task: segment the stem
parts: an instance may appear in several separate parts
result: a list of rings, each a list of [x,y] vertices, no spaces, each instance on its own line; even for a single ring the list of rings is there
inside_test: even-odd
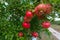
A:
[[[43,3],[43,0],[41,0],[41,3]]]

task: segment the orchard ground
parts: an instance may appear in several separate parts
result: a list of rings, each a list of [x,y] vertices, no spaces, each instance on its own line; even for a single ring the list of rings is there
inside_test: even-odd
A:
[[[51,35],[50,38],[46,35],[47,34],[42,33],[42,39],[38,39],[41,40],[58,40],[55,36]],[[54,23],[51,27],[55,29],[56,31],[60,32],[60,25],[55,24]]]

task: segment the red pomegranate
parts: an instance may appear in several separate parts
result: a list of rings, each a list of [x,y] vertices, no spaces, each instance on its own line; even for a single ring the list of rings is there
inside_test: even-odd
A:
[[[19,32],[18,35],[19,37],[23,37],[23,33],[21,32]]]
[[[43,14],[46,10],[46,5],[44,4],[39,4],[39,5],[35,7],[35,12],[37,16],[38,14],[38,16]]]
[[[51,25],[49,21],[45,21],[42,23],[42,27],[45,28],[49,28],[50,26]]]
[[[26,17],[31,18],[33,17],[33,15],[31,11],[26,11]]]
[[[50,14],[52,8],[50,4],[40,4],[36,6],[34,10],[35,10],[35,14],[38,16],[40,16],[44,14]]]
[[[22,24],[23,28],[27,28],[26,29],[30,28],[30,23],[28,22],[23,22]]]
[[[24,19],[25,22],[30,22],[32,18],[29,18],[25,16]]]
[[[49,14],[50,14],[50,13],[52,10],[52,6],[50,4],[46,4],[46,12],[44,13]]]
[[[32,35],[34,37],[38,37],[38,33],[37,32],[33,32]]]

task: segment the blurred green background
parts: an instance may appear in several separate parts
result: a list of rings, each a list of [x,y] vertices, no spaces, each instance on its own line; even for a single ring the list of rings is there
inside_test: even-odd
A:
[[[0,40],[20,40],[20,39],[17,35],[20,30],[21,30],[23,29],[19,26],[21,26],[21,23],[23,20],[22,21],[23,17],[20,17],[23,15],[24,17],[24,13],[26,10],[26,8],[32,10],[30,9],[34,9],[35,6],[40,3],[40,0],[0,0]],[[46,3],[49,3],[53,6],[52,9],[53,7],[52,11],[53,9],[52,14],[49,14],[51,15],[46,17],[51,21],[52,25],[53,28],[60,32],[60,0],[43,0],[45,4]],[[44,37],[41,39],[44,40]],[[53,39],[50,39],[50,40],[54,40]],[[24,38],[21,39],[24,40]],[[56,40],[58,39],[54,39],[55,40]],[[16,21],[17,19],[18,21]],[[18,24],[16,23],[18,22]],[[54,36],[54,38],[55,38],[55,37]]]

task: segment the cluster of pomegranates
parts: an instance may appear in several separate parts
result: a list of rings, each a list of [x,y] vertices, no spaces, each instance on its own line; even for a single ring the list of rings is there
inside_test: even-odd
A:
[[[34,12],[28,10],[27,12],[26,10],[26,15],[24,17],[24,22],[22,23],[22,27],[26,29],[29,29],[30,27],[30,22],[34,15],[36,15],[40,18],[43,17],[43,13],[44,15],[49,14],[50,14],[51,10],[51,8],[52,8],[50,4],[40,4],[36,6],[34,10]],[[50,23],[49,21],[43,21],[45,22],[41,22],[43,23],[41,24],[43,28],[49,28],[51,24]],[[32,35],[34,37],[38,37],[38,33],[36,32],[32,32],[31,36]],[[23,33],[21,32],[20,31],[18,35],[21,37],[23,36]]]

